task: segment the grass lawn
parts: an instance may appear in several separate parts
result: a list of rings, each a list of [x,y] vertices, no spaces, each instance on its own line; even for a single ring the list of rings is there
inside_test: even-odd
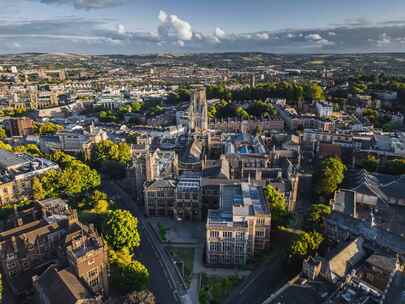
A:
[[[166,236],[167,230],[167,228],[162,225],[163,224],[158,223],[158,230],[159,236],[161,241],[165,241],[167,240]]]
[[[199,300],[200,304],[219,304],[223,302],[230,293],[231,291],[242,279],[237,276],[229,276],[225,277],[213,276],[209,276],[204,273],[202,274],[201,287],[199,293]]]
[[[194,252],[194,248],[184,247],[168,247],[168,250],[171,255],[172,256],[179,260],[181,260],[184,264],[184,279],[188,286],[190,285],[192,274],[193,268]],[[182,271],[182,267],[180,265],[176,265],[178,266],[180,271]]]

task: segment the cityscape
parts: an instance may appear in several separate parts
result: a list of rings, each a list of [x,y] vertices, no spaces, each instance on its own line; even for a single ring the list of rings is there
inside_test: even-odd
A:
[[[138,2],[143,11],[130,13],[136,4],[128,0],[22,0],[14,1],[0,0],[5,12],[0,12],[0,304],[405,304],[405,19],[398,12],[405,11],[405,4],[395,1],[360,0],[356,3],[313,0],[298,17],[303,4],[275,0],[264,3],[235,0],[233,17],[229,6],[219,2],[210,17],[211,1],[195,3],[192,12],[186,1]],[[275,9],[286,9],[285,21],[278,18]],[[359,2],[364,8],[364,15],[357,16]],[[152,11],[157,18],[146,20]],[[312,18],[314,12],[320,15],[317,21]],[[328,16],[321,15],[328,8]]]

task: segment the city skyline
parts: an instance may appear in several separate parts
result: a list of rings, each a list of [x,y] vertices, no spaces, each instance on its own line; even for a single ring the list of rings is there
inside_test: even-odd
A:
[[[2,11],[0,15],[0,53],[43,52],[64,52],[98,54],[138,54],[171,52],[175,53],[226,52],[252,51],[282,53],[339,53],[362,52],[402,52],[405,48],[405,15],[400,13],[405,10],[405,4],[398,0],[380,1],[369,1],[363,0],[354,2],[345,0],[338,2],[313,0],[304,2],[300,1],[233,1],[189,3],[185,1],[153,1],[155,2],[122,0],[20,0],[14,1],[0,0]]]

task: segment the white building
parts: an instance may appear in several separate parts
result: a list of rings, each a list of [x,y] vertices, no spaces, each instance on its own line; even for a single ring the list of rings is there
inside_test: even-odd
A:
[[[333,106],[330,104],[324,101],[321,101],[316,103],[316,107],[317,113],[319,117],[329,117],[332,115],[333,111]]]

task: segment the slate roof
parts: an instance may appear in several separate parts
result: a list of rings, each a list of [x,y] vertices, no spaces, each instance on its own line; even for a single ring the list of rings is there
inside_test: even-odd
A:
[[[84,287],[77,277],[68,269],[58,270],[53,266],[51,266],[40,276],[38,280],[38,284],[43,292],[46,296],[50,303],[67,304],[74,304],[78,302],[76,301],[87,299],[92,299],[93,296],[88,289]]]

